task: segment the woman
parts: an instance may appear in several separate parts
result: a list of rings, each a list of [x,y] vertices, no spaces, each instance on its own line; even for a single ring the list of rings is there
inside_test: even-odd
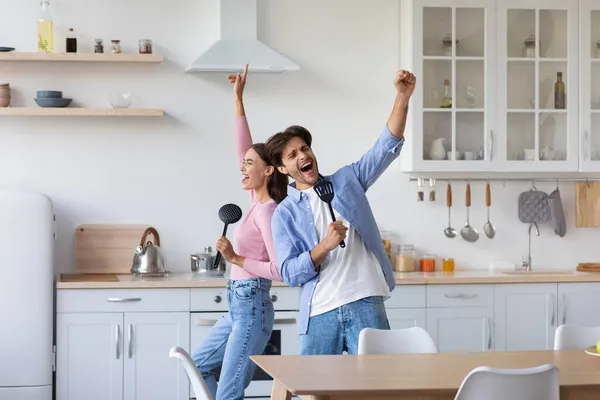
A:
[[[271,165],[264,143],[253,144],[246,117],[242,99],[248,68],[247,64],[243,74],[228,75],[228,79],[234,86],[236,108],[235,129],[235,146],[241,169],[243,189],[250,192],[252,205],[236,228],[234,235],[235,249],[226,237],[219,237],[216,247],[226,261],[232,264],[227,292],[230,311],[214,325],[209,335],[191,356],[195,362],[215,400],[226,400],[243,399],[245,388],[249,385],[256,367],[248,356],[263,353],[273,328],[274,310],[269,293],[272,280],[282,281],[279,270],[276,264],[271,228],[271,217],[276,207],[287,195],[288,178]],[[221,366],[218,385],[214,371]]]

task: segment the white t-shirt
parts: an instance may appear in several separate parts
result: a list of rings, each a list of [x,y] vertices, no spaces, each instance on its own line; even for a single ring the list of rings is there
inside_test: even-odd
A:
[[[371,296],[382,296],[389,299],[390,294],[389,289],[378,261],[372,252],[368,250],[358,232],[334,209],[336,220],[341,221],[348,229],[345,241],[346,248],[337,247],[329,253],[321,265],[320,276],[312,299],[310,316],[319,315],[337,308],[343,305]],[[307,197],[313,212],[314,222],[319,243],[326,236],[329,223],[332,222],[329,206],[318,197],[313,188],[302,191]]]

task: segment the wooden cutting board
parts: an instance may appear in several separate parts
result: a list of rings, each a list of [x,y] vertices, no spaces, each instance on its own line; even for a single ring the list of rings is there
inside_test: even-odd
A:
[[[600,182],[593,182],[577,182],[575,186],[576,188],[576,227],[600,227]]]
[[[600,272],[600,263],[579,263],[576,269],[577,271],[584,272]]]
[[[139,245],[144,232],[150,225],[126,225],[104,224],[86,224],[77,226],[75,234],[75,268],[77,273],[124,274],[130,274],[135,248]],[[150,234],[147,239],[155,241]]]

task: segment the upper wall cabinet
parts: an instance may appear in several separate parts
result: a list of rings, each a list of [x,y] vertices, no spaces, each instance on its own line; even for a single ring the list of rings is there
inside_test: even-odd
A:
[[[579,144],[586,135],[579,133],[579,37],[579,2],[570,0],[402,0],[401,15],[401,67],[413,70],[419,79],[412,102],[407,129],[407,141],[400,160],[402,170],[418,172],[518,172],[579,171],[583,148]],[[600,113],[597,125],[597,170],[600,170]],[[596,48],[588,33],[588,49]],[[600,78],[598,84],[598,108],[600,112]],[[589,142],[594,143],[590,128]]]

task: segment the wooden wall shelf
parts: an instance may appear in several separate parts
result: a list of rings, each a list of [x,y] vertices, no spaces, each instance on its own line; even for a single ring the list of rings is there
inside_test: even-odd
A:
[[[134,108],[124,108],[118,109],[108,108],[104,109],[98,108],[75,108],[77,107],[55,108],[27,107],[8,107],[6,108],[0,108],[0,116],[58,116],[75,117],[77,116],[92,117],[158,117],[164,115],[164,111],[160,109]]]
[[[22,61],[26,62],[33,61],[75,62],[98,62],[121,63],[160,63],[164,60],[163,56],[154,54],[134,54],[122,53],[118,54],[106,53],[53,53],[31,52],[0,52],[0,62],[5,61]]]

